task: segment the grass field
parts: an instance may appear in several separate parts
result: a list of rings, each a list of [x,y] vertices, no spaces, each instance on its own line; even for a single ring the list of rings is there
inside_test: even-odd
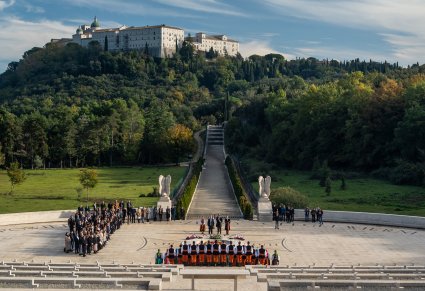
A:
[[[80,203],[76,189],[81,186],[78,179],[79,169],[55,169],[53,170],[25,170],[27,178],[23,184],[16,186],[13,195],[7,195],[10,189],[9,181],[5,171],[0,171],[0,213],[6,213],[49,210],[74,209],[80,204],[85,205],[86,197],[86,193],[84,189]],[[97,169],[98,173],[98,183],[95,188],[89,191],[89,200],[94,201],[125,200],[132,200],[134,206],[149,206],[155,204],[158,198],[148,197],[139,197],[140,194],[146,194],[152,192],[154,187],[158,187],[158,175],[171,175],[172,179],[171,188],[173,189],[185,173],[186,167],[155,167],[135,168],[103,168]]]
[[[325,188],[319,186],[319,181],[310,179],[311,173],[291,170],[273,170],[268,173],[272,178],[271,189],[275,188],[289,186],[304,194],[309,198],[310,206],[315,207],[319,206],[324,209],[332,210],[351,211],[386,213],[425,216],[425,188],[413,186],[403,186],[391,184],[390,182],[366,177],[360,178],[346,179],[347,190],[340,190],[341,180],[332,181],[332,192],[328,197],[325,192]],[[257,192],[258,190],[258,182],[253,182],[252,185]]]

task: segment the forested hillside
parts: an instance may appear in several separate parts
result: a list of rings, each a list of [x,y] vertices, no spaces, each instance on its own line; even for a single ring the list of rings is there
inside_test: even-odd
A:
[[[226,133],[229,148],[232,152],[257,158],[284,167],[310,169],[315,161],[321,163],[326,160],[331,167],[367,171],[377,171],[385,177],[399,177],[399,183],[422,184],[424,180],[425,158],[425,67],[417,64],[405,69],[394,64],[355,60],[348,62],[329,60],[320,61],[313,58],[287,61],[281,55],[252,56],[246,59],[239,57],[216,57],[215,53],[196,54],[187,42],[175,57],[167,59],[154,59],[140,52],[105,53],[97,43],[92,43],[87,49],[71,43],[64,48],[53,45],[29,50],[19,62],[13,62],[0,77],[0,144],[5,166],[16,159],[26,167],[64,167],[174,162],[191,151],[193,147],[192,134],[207,122],[214,123],[223,121],[226,115],[231,116]]]

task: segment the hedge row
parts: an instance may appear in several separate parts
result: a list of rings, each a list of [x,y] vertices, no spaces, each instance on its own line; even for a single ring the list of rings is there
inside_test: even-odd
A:
[[[238,200],[239,204],[240,207],[245,219],[252,219],[253,215],[253,211],[252,206],[248,200],[247,201],[247,196],[242,186],[242,183],[235,166],[232,160],[229,156],[227,156],[225,161],[231,181],[233,186],[234,192]]]
[[[188,208],[194,194],[196,186],[197,185],[204,161],[202,157],[198,159],[198,160],[194,166],[192,173],[192,177],[191,177],[182,194],[178,200],[177,203],[176,207],[178,211],[176,213],[177,219],[184,219],[185,214]],[[184,213],[183,213],[179,210],[184,209]]]

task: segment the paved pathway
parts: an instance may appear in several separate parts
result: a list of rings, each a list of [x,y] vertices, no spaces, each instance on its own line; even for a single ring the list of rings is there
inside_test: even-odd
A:
[[[425,251],[424,247],[425,231],[413,229],[350,224],[326,223],[320,227],[316,224],[311,223],[297,222],[293,225],[284,223],[279,230],[274,230],[274,223],[264,223],[255,221],[233,220],[231,235],[240,234],[256,246],[263,244],[270,251],[277,250],[281,258],[281,265],[306,265],[315,263],[317,265],[353,265],[358,264],[367,265],[416,264],[423,265],[425,260]],[[171,242],[175,244],[182,242],[188,235],[197,232],[199,226],[196,220],[168,222],[156,222],[141,224],[126,224],[113,235],[111,240],[106,247],[97,254],[88,256],[84,258],[71,253],[67,254],[63,252],[64,240],[64,234],[67,230],[67,226],[62,223],[38,224],[7,226],[0,226],[0,260],[11,262],[15,259],[19,262],[26,261],[44,262],[51,260],[55,263],[67,262],[94,263],[98,261],[103,264],[113,262],[146,264],[154,262],[154,255],[158,249],[164,252]],[[233,283],[229,280],[197,280],[196,287],[202,290],[232,290]],[[163,290],[186,290],[190,288],[190,280],[183,279],[179,275],[171,282],[163,282]],[[253,277],[239,282],[239,290],[256,290],[263,291],[267,290],[266,283],[257,283]],[[206,235],[204,240],[209,239]]]
[[[211,127],[210,125],[208,132],[208,142],[206,154],[206,159],[203,170],[201,174],[197,189],[194,195],[192,203],[188,211],[187,218],[199,218],[204,216],[205,218],[212,214],[219,214],[223,216],[236,217],[242,217],[242,215],[233,192],[226,168],[224,164],[223,139],[223,129],[220,127]]]
[[[274,230],[274,222],[264,223],[255,221],[237,220],[232,220],[231,236],[239,233],[254,245],[264,244],[266,248],[272,251],[276,249],[282,258],[281,265],[322,264],[350,265],[355,264],[381,264],[386,265],[395,264],[424,264],[425,260],[425,230],[365,225],[333,223],[325,223],[321,226],[311,223],[297,222],[293,225],[284,223],[279,230]],[[120,263],[150,263],[154,261],[154,255],[158,249],[164,252],[170,243],[179,244],[188,236],[193,233],[199,234],[199,225],[196,220],[187,220],[168,222],[154,222],[142,224],[126,224],[114,234],[105,249],[96,254],[84,258],[73,254],[63,253],[64,235],[67,230],[66,224],[60,223],[7,226],[0,227],[0,260],[11,261],[15,258],[19,261],[26,260],[64,262],[94,262],[99,261],[105,263],[115,260]]]

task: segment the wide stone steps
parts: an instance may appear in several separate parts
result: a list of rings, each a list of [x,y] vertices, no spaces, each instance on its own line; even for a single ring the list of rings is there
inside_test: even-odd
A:
[[[208,139],[207,137],[208,143],[208,145],[224,145],[224,131],[222,127],[212,127],[210,126],[207,133],[208,135]]]
[[[212,283],[216,290],[229,290],[233,282],[217,278],[237,270],[247,270],[248,277],[239,279],[240,290],[307,290],[311,289],[330,290],[346,290],[350,289],[373,290],[393,290],[397,289],[410,290],[425,290],[425,265],[419,265],[317,265],[267,266],[256,265],[241,267],[185,267],[181,265],[156,265],[124,264],[115,263],[111,264],[90,264],[68,263],[0,262],[0,288],[15,289],[19,288],[24,289],[97,289],[177,290],[190,290],[190,280],[183,278],[184,269],[193,270],[201,270],[202,275],[195,277],[196,283],[196,289],[206,290]],[[211,279],[204,280],[206,276]]]
[[[204,168],[201,174],[198,185],[191,204],[188,210],[186,218],[196,220],[203,218],[207,218],[211,215],[229,216],[231,218],[236,219],[243,218],[242,214],[233,191],[224,162],[224,129],[220,126],[209,126],[207,132],[207,141],[208,139]]]

